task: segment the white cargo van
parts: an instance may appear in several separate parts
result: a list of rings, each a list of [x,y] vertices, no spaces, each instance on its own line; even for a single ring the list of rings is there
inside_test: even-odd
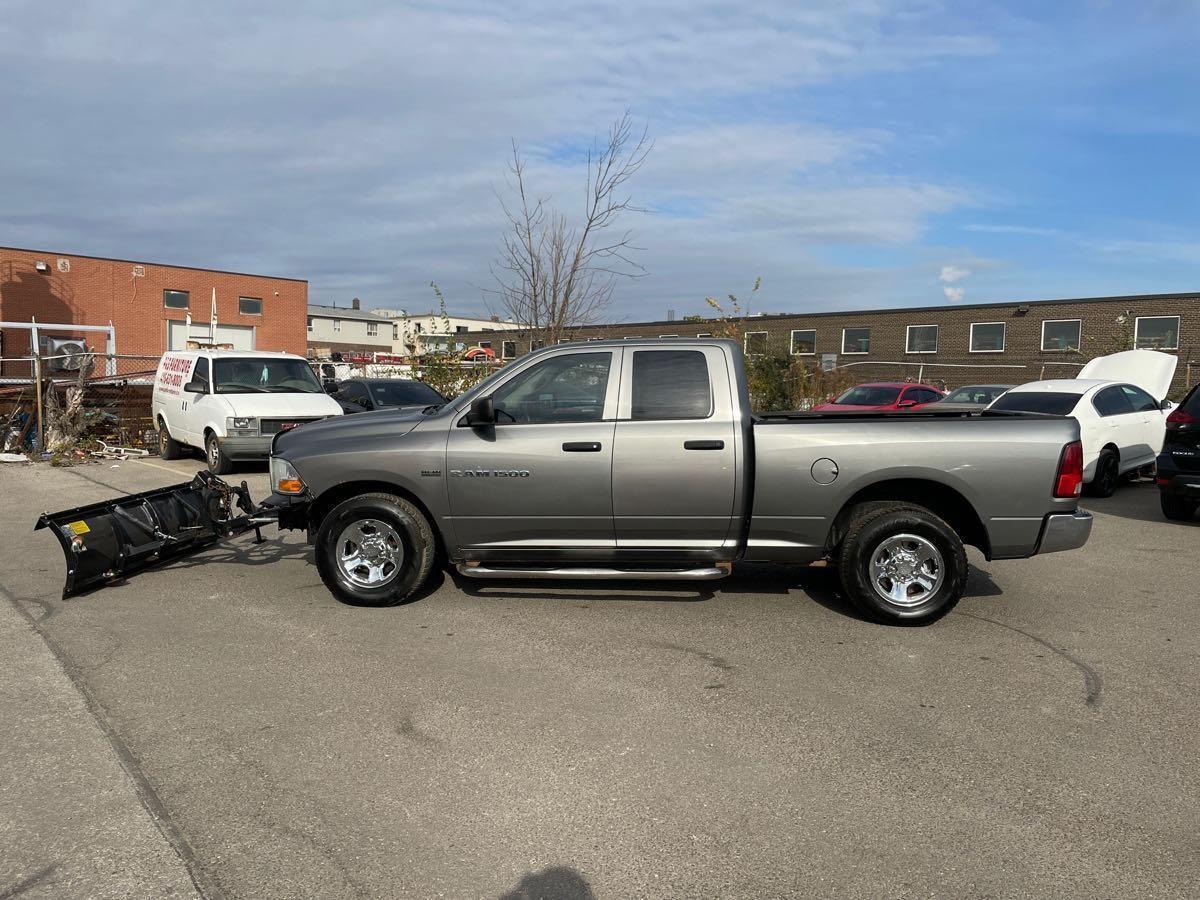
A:
[[[160,455],[165,459],[177,459],[184,445],[204,450],[209,470],[219,475],[230,472],[234,461],[267,459],[274,434],[304,423],[343,413],[339,404],[326,394],[304,357],[282,353],[193,350],[168,352],[162,358],[155,377],[151,408],[159,433]]]

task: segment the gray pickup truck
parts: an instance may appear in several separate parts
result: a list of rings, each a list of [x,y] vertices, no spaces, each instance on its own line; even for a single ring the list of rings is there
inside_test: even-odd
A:
[[[1093,518],[1076,507],[1082,468],[1078,425],[1073,419],[1023,414],[968,416],[957,412],[751,414],[741,349],[731,340],[593,341],[555,346],[525,356],[450,403],[415,413],[383,411],[312,423],[275,436],[271,459],[272,496],[263,506],[278,513],[280,527],[307,530],[323,580],[337,597],[355,604],[392,605],[415,595],[440,557],[470,578],[711,579],[727,576],[736,560],[837,567],[846,594],[863,612],[881,621],[909,623],[932,620],[949,610],[963,594],[968,572],[965,543],[991,560],[1079,548],[1089,537]]]

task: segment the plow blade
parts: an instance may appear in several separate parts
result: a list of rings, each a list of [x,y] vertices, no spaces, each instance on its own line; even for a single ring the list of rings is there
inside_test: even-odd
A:
[[[245,482],[235,487],[203,470],[192,481],[40,516],[34,529],[50,528],[65,552],[67,572],[63,598],[80,594],[148,567],[204,549],[222,539],[259,529],[268,519],[257,518]]]

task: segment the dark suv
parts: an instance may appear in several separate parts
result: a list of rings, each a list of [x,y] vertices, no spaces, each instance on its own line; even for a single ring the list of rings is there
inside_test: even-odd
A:
[[[1194,386],[1179,406],[1167,417],[1164,445],[1157,459],[1157,483],[1159,488],[1162,511],[1169,520],[1190,520],[1200,506],[1200,384]]]

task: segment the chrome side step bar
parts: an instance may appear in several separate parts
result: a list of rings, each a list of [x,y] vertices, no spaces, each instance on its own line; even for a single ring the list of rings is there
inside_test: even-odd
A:
[[[466,577],[486,579],[575,579],[598,580],[714,580],[729,576],[732,563],[724,562],[711,566],[683,569],[623,569],[603,567],[569,567],[529,568],[489,567],[475,561],[457,564],[457,571]]]

